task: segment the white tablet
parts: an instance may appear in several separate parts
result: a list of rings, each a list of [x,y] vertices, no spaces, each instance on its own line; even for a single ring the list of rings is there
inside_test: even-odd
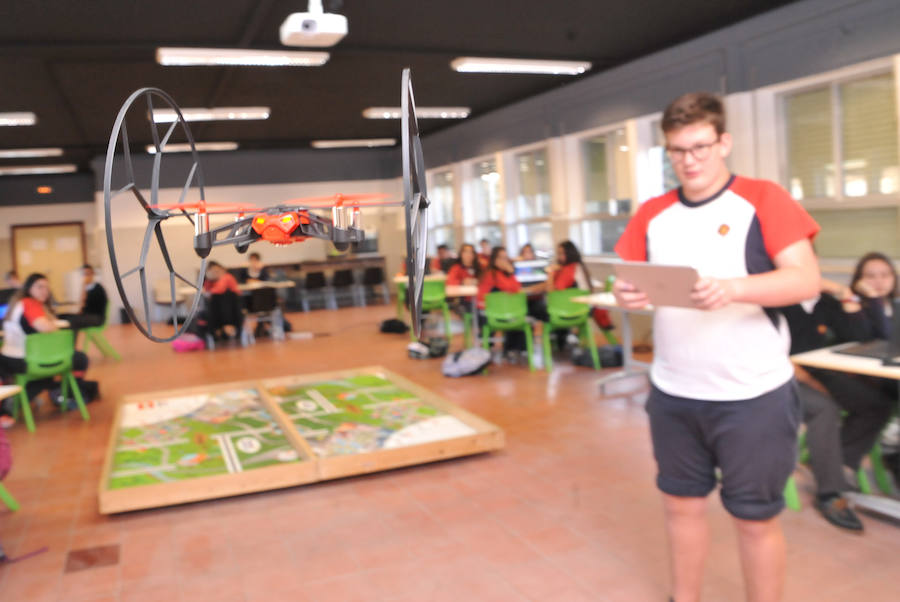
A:
[[[699,278],[697,271],[693,267],[652,264],[642,262],[621,262],[612,264],[616,277],[629,282],[647,295],[652,305],[657,306],[694,307],[690,297],[693,288]]]

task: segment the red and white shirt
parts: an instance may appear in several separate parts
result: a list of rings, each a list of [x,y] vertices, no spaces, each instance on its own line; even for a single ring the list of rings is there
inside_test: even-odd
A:
[[[677,189],[645,202],[628,224],[614,250],[625,260],[694,267],[702,277],[735,278],[772,271],[776,255],[791,244],[814,236],[820,227],[784,189],[772,182],[733,176],[724,189],[708,200],[689,202]],[[657,307],[654,316],[654,358],[650,373],[654,385],[669,395],[701,400],[730,401],[757,397],[782,385],[794,376],[789,356],[790,338],[786,322],[779,312],[753,304],[733,303],[724,308],[712,311],[669,307]]]
[[[32,326],[38,318],[47,317],[44,305],[39,301],[30,297],[25,297],[15,304],[4,321],[3,326],[4,335],[1,354],[7,357],[21,359],[25,359],[25,339],[28,334],[33,334],[38,331]]]

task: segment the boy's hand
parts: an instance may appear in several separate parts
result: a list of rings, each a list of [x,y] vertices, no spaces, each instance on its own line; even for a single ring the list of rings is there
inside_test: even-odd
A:
[[[691,294],[691,298],[696,308],[707,310],[714,310],[727,306],[735,300],[736,294],[736,288],[734,280],[726,279],[704,278],[700,278],[695,285]]]
[[[613,293],[619,306],[625,309],[641,309],[645,307],[649,304],[649,300],[646,294],[639,290],[631,283],[617,277],[613,285]]]

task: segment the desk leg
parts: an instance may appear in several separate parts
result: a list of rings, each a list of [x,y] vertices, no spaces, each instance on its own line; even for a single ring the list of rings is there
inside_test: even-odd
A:
[[[480,336],[479,319],[477,303],[477,296],[473,296],[471,301],[472,309],[472,326],[474,342],[475,346],[478,346],[480,343]]]
[[[598,386],[601,395],[606,396],[607,392],[607,385],[611,384],[617,381],[623,380],[634,377],[641,377],[642,380],[646,379],[649,366],[647,363],[633,359],[633,336],[629,316],[629,312],[624,310],[620,310],[622,317],[622,336],[623,340],[622,347],[623,366],[621,370],[609,375],[603,377],[598,380]]]

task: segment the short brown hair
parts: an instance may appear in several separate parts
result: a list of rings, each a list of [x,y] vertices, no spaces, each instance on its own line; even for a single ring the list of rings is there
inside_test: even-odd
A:
[[[699,122],[706,122],[714,127],[717,134],[721,136],[725,131],[725,110],[721,99],[712,93],[704,92],[695,92],[682,95],[669,104],[664,113],[661,125],[663,132],[669,132]]]

